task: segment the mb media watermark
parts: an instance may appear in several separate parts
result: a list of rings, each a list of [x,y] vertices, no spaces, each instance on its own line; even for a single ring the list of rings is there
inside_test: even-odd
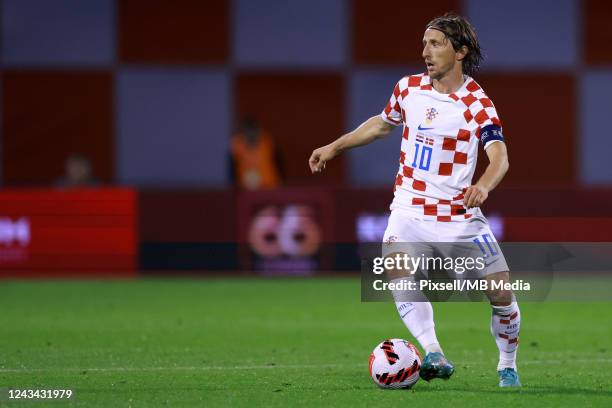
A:
[[[395,301],[395,300],[443,302],[453,301],[488,302],[490,296],[509,291],[520,301],[612,301],[612,242],[570,243],[520,242],[500,243],[489,240],[476,239],[468,242],[374,242],[361,244],[358,249],[361,266],[361,300],[365,302]]]
[[[567,300],[612,300],[612,245],[608,243],[595,244],[553,243],[512,243],[502,244],[492,241],[473,240],[466,242],[399,242],[369,243],[360,245],[359,252],[361,263],[361,301],[392,301],[396,300],[444,302],[449,301],[489,301],[491,296],[512,296],[524,301]]]
[[[461,292],[468,291],[506,290],[519,291],[531,291],[531,284],[521,279],[513,282],[507,282],[500,280],[460,280],[456,279],[449,282],[442,282],[424,279],[418,281],[403,279],[398,281],[388,282],[381,279],[373,280],[373,290],[380,291],[457,291]]]

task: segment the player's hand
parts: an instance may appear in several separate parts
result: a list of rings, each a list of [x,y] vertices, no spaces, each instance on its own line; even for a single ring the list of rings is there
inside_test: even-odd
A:
[[[334,158],[337,154],[335,149],[332,144],[331,144],[318,148],[313,151],[309,160],[309,165],[312,173],[322,172],[326,165],[326,162]]]
[[[488,191],[484,187],[476,185],[472,185],[465,190],[464,197],[464,204],[467,208],[480,207],[488,197]]]

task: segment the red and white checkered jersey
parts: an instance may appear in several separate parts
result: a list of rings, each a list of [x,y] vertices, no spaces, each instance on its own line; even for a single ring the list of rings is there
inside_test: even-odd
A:
[[[451,94],[441,94],[434,89],[427,73],[403,77],[396,85],[388,103],[381,115],[384,121],[396,126],[403,124],[399,171],[395,183],[395,196],[390,209],[399,208],[411,211],[419,218],[441,221],[461,221],[480,214],[480,208],[467,209],[463,204],[464,191],[471,183],[476,165],[481,129],[489,125],[501,126],[495,107],[483,90],[471,77],[465,76],[465,82],[459,90]],[[485,145],[485,149],[498,140],[491,140]]]

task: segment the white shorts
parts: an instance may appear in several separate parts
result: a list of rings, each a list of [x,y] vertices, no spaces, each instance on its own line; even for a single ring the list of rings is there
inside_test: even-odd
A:
[[[397,208],[391,212],[383,240],[383,256],[398,252],[407,253],[411,256],[420,256],[467,257],[479,257],[484,258],[484,268],[478,270],[476,274],[480,277],[499,272],[508,271],[509,267],[488,223],[487,219],[483,215],[474,216],[467,220],[461,221],[440,222],[435,220],[425,220],[415,217],[413,213]]]

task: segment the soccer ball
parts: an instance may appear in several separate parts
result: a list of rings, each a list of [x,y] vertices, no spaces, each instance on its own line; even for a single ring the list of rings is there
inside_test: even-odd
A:
[[[370,356],[369,365],[370,375],[375,383],[382,388],[402,388],[406,389],[411,387],[416,383],[419,378],[419,372],[421,365],[421,357],[416,347],[408,341],[401,339],[388,339],[377,345]]]

